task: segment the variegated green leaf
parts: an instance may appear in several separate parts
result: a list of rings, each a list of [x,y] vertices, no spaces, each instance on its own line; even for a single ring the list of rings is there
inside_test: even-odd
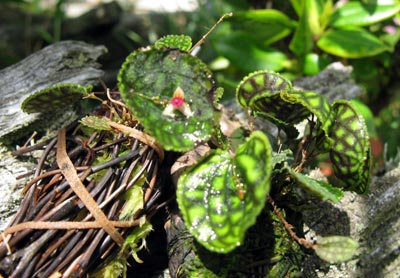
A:
[[[238,86],[236,90],[236,99],[241,106],[247,109],[251,109],[255,115],[266,118],[278,126],[285,130],[286,133],[291,137],[296,137],[298,134],[297,130],[291,125],[280,119],[276,114],[282,111],[282,102],[280,102],[280,92],[292,90],[292,86],[290,82],[277,73],[269,71],[259,71],[252,73],[243,79]]]
[[[63,110],[67,105],[72,104],[80,100],[91,92],[92,89],[91,85],[87,87],[76,84],[59,84],[52,86],[36,92],[24,100],[21,106],[22,110],[27,113],[46,112],[58,110]]]
[[[168,35],[163,37],[156,41],[154,47],[157,49],[168,48],[175,49],[173,48],[180,49],[186,51],[190,50],[192,46],[192,41],[191,37],[184,35]]]
[[[215,150],[196,165],[188,170],[179,178],[177,192],[177,200],[185,222],[191,232],[200,243],[210,250],[221,253],[227,253],[242,244],[247,229],[255,223],[257,216],[263,209],[270,189],[270,177],[272,165],[271,160],[271,147],[267,138],[262,132],[256,130],[246,142],[238,147],[236,154],[232,155],[229,151]]]
[[[214,83],[211,73],[202,61],[186,52],[178,49],[147,49],[134,52],[128,56],[118,75],[118,85],[123,99],[149,134],[153,135],[160,144],[167,150],[184,151],[192,149],[197,143],[208,140],[214,131],[215,114],[214,103]],[[177,99],[180,103],[174,103]]]
[[[339,189],[334,187],[329,184],[322,181],[318,181],[314,179],[300,173],[296,172],[290,167],[285,167],[289,174],[297,183],[300,186],[305,190],[318,197],[323,200],[328,200],[334,202],[339,202],[343,196],[343,192]]]
[[[326,97],[316,92],[308,91],[293,90],[289,92],[281,92],[281,97],[284,101],[293,105],[297,105],[297,108],[293,107],[293,114],[288,113],[289,115],[285,117],[287,123],[295,123],[298,121],[294,115],[298,115],[299,119],[302,116],[295,112],[298,108],[300,110],[305,109],[302,115],[308,115],[312,114],[317,118],[313,120],[316,122],[316,135],[318,138],[320,134],[323,134],[322,142],[317,142],[320,148],[324,147],[324,148],[328,147],[332,144],[332,140],[329,136],[329,132],[332,125],[332,117],[331,108],[328,101]]]
[[[257,72],[246,77],[240,84],[237,90],[237,101],[244,107],[250,108],[255,114],[266,118],[284,130],[291,137],[296,137],[298,133],[294,126],[295,125],[308,117],[312,114],[316,116],[316,125],[318,132],[323,132],[325,136],[325,141],[329,141],[328,135],[329,129],[332,123],[330,108],[328,101],[323,95],[315,92],[293,90],[289,81],[285,79],[276,73],[266,71],[262,72]]]
[[[335,175],[342,181],[344,189],[355,191],[359,193],[365,193],[368,189],[370,178],[370,146],[368,132],[363,118],[348,101],[341,100],[333,103],[332,107],[335,119],[331,129],[330,136],[334,143],[330,152],[330,157],[332,162]]]
[[[268,71],[258,71],[250,74],[242,80],[237,88],[236,93],[236,98],[239,103],[242,107],[248,108],[252,108],[252,100],[260,95],[275,95],[282,91],[288,91],[292,89],[290,81],[284,78],[280,75],[274,72]]]
[[[322,259],[331,263],[339,263],[347,261],[351,259],[356,253],[359,246],[357,242],[352,239],[348,237],[342,236],[330,236],[328,237],[318,237],[317,244],[315,248],[314,248],[317,255]]]

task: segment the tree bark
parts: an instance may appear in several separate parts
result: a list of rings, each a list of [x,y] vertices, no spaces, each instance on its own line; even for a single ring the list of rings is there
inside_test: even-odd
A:
[[[79,115],[72,109],[66,109],[57,113],[27,114],[22,112],[20,106],[24,99],[36,91],[60,83],[77,83],[83,85],[96,84],[103,74],[103,71],[99,69],[100,65],[96,60],[108,50],[102,46],[95,46],[79,41],[64,41],[49,46],[33,54],[16,64],[0,71],[0,181],[0,193],[0,230],[3,230],[9,219],[17,210],[21,196],[19,191],[23,185],[24,180],[17,180],[16,177],[32,170],[37,162],[32,157],[21,159],[15,158],[5,144],[17,144],[18,140],[34,131],[47,130],[55,130],[77,119]]]
[[[21,111],[20,106],[24,99],[34,92],[59,83],[75,83],[83,85],[87,85],[97,83],[97,79],[103,75],[103,71],[99,69],[100,65],[95,61],[108,50],[102,46],[94,46],[78,41],[64,41],[49,46],[33,54],[16,64],[6,68],[0,71],[0,139],[7,141],[15,141],[20,137],[32,132],[32,128],[37,129],[36,125],[45,119],[46,115],[34,114],[26,114]],[[50,116],[54,119],[54,114]]]

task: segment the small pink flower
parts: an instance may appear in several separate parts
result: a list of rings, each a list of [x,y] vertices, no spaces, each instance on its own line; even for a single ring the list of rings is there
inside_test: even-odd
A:
[[[395,34],[397,30],[396,29],[394,26],[390,25],[389,25],[387,26],[386,26],[383,28],[384,32],[388,33],[389,34]]]
[[[399,18],[396,16],[394,18],[393,16],[393,21],[395,25],[400,26]]]
[[[193,116],[193,112],[191,110],[190,106],[185,102],[183,90],[179,87],[175,90],[175,91],[172,98],[170,102],[165,108],[162,114],[162,115],[167,116],[174,118],[175,116],[174,112],[177,110],[179,111],[188,118]]]
[[[184,103],[184,99],[180,97],[173,97],[170,102],[172,106],[176,107],[175,108],[179,107]]]

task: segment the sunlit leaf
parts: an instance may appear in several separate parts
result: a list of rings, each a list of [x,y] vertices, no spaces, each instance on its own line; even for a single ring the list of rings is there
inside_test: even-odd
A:
[[[86,116],[80,120],[80,124],[81,123],[86,126],[96,130],[111,130],[111,129],[110,125],[106,121],[99,117],[95,116]]]
[[[175,48],[180,49],[185,51],[189,51],[191,49],[192,45],[192,41],[191,37],[184,35],[168,35],[161,38],[155,42],[154,46],[156,49],[169,48]]]
[[[290,0],[291,3],[297,15],[300,16],[302,11],[302,2],[304,1],[300,0]]]
[[[282,52],[272,47],[260,46],[248,32],[236,31],[237,32],[232,32],[228,35],[218,38],[215,44],[215,48],[220,55],[226,57],[235,66],[245,72],[251,72],[256,70],[267,69],[277,71],[282,70],[285,66],[287,59],[286,55]]]
[[[74,103],[80,100],[84,97],[88,95],[92,88],[91,86],[86,87],[76,84],[59,84],[52,86],[36,92],[30,96],[25,99],[21,105],[21,109],[26,113],[47,112],[58,110],[64,110],[66,106]]]
[[[351,259],[356,253],[359,246],[357,242],[349,237],[341,236],[328,236],[326,237],[318,237],[317,244],[315,248],[316,254],[322,259],[331,263],[338,263],[347,261]]]
[[[374,121],[374,116],[370,108],[365,104],[361,101],[357,99],[352,99],[350,101],[353,107],[361,114],[365,121],[370,138],[378,139]]]
[[[232,22],[232,26],[235,31],[241,31],[247,34],[255,41],[264,45],[268,45],[282,39],[291,33],[297,24],[286,15],[280,11],[272,9],[259,9],[257,10],[251,10],[235,12],[233,17],[228,20]],[[244,45],[244,42],[237,41]]]
[[[348,101],[335,101],[332,108],[335,116],[335,122],[331,130],[330,136],[334,143],[330,152],[330,155],[335,175],[342,181],[344,189],[355,191],[359,193],[365,193],[368,189],[370,178],[370,146],[368,132],[363,118]]]
[[[394,3],[378,3],[384,1],[378,1],[375,3],[362,3],[358,1],[351,1],[340,7],[333,13],[330,19],[330,25],[336,27],[362,26],[366,26],[389,18],[395,16],[400,10],[400,3]]]
[[[148,133],[154,136],[159,143],[167,150],[183,151],[191,149],[199,142],[208,140],[214,131],[215,110],[213,106],[214,100],[214,83],[211,73],[202,61],[186,52],[176,49],[161,50],[153,49],[147,49],[134,52],[128,56],[118,75],[118,84],[123,100],[129,107]],[[179,106],[186,109],[182,111],[171,106],[177,92],[179,92],[180,101]]]
[[[389,50],[388,46],[387,46],[380,40],[375,36],[365,30],[358,28],[352,28],[350,29],[336,30],[332,30],[328,31],[321,36],[317,43],[318,47],[324,51],[331,54],[341,57],[348,58],[362,58],[376,55],[385,51]]]
[[[318,13],[316,5],[314,0],[304,0],[301,7],[301,12],[299,16],[300,17],[299,22],[293,37],[289,45],[290,50],[294,53],[300,56],[306,55],[306,54],[311,52],[314,44],[313,39],[313,35],[318,34],[320,28],[318,18]]]
[[[179,178],[177,192],[177,200],[185,222],[191,232],[200,243],[210,250],[221,253],[227,253],[242,244],[247,229],[254,224],[258,215],[264,207],[270,188],[271,160],[271,147],[267,138],[262,132],[256,130],[246,142],[239,147],[234,155],[227,151],[215,150],[193,167],[188,170]]]
[[[320,198],[322,200],[328,200],[334,202],[339,202],[342,197],[343,197],[343,193],[340,189],[333,187],[329,184],[322,181],[318,181],[314,179],[300,173],[296,172],[290,167],[286,167],[286,169],[292,178],[294,178],[298,185],[302,187],[305,190]]]

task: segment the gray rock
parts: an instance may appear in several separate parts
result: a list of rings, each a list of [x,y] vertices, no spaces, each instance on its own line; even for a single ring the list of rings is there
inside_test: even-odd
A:
[[[305,77],[298,79],[293,82],[293,87],[300,89],[318,92],[326,96],[331,103],[333,100],[343,99],[349,100],[357,97],[361,95],[362,91],[361,87],[357,85],[351,77],[352,67],[350,66],[345,66],[339,62],[335,62],[326,67],[322,72],[317,75],[309,77]]]

